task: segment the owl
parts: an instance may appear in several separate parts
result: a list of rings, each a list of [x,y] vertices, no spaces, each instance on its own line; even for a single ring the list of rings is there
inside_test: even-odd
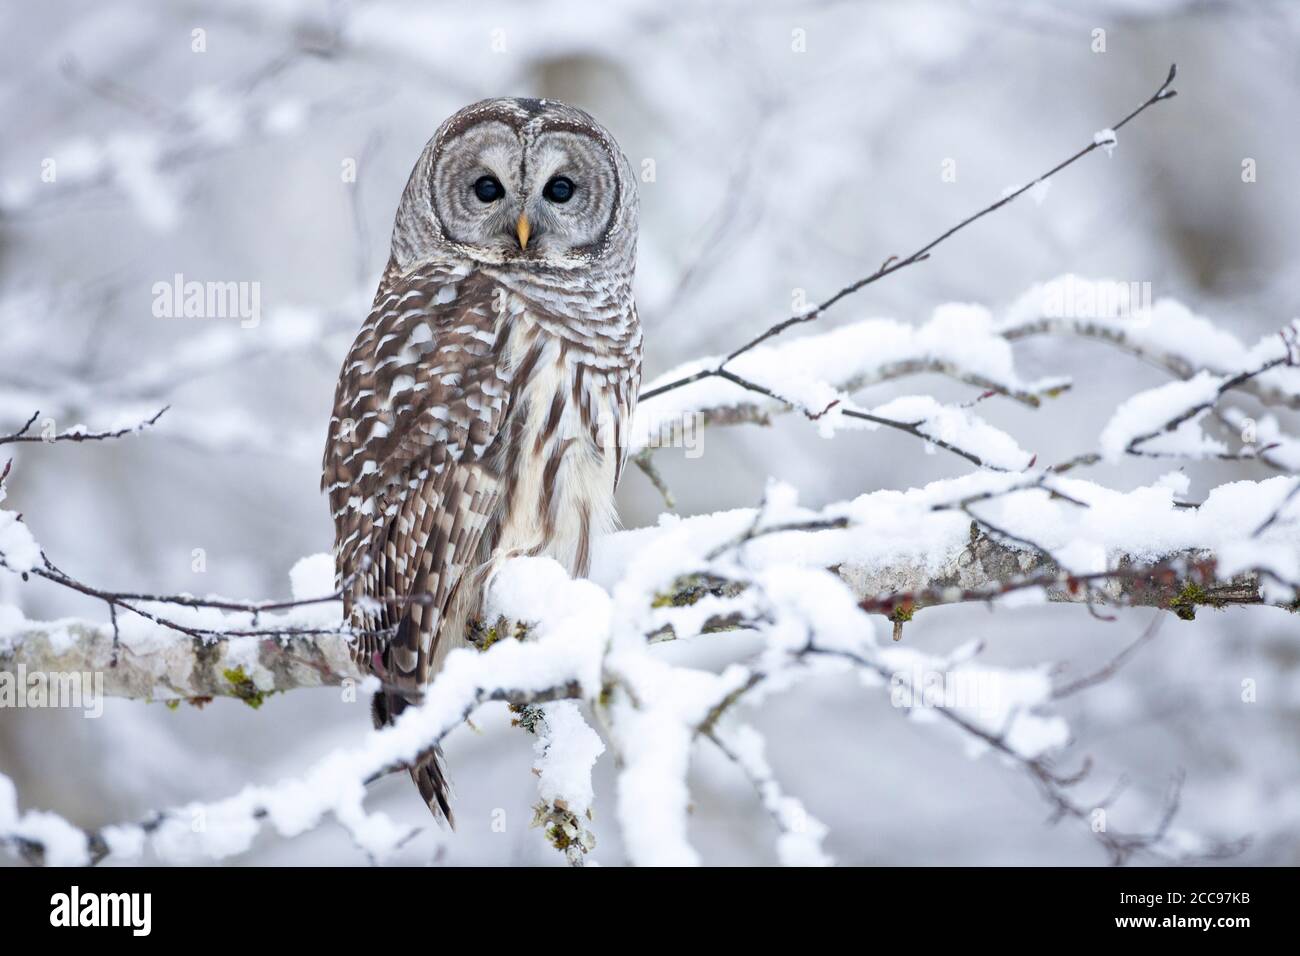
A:
[[[342,366],[324,456],[322,481],[334,518],[336,570],[347,620],[360,634],[354,648],[359,665],[382,682],[372,706],[376,727],[385,726],[420,697],[450,650],[465,643],[495,569],[513,555],[548,555],[579,577],[589,568],[592,538],[615,526],[614,493],[625,464],[628,433],[640,383],[642,336],[632,294],[638,213],[635,176],[612,136],[583,111],[552,100],[490,99],[466,107],[445,121],[422,151],[406,186],[395,217],[390,256],[371,309]],[[453,822],[440,750],[433,748],[409,764],[410,774],[431,811]]]

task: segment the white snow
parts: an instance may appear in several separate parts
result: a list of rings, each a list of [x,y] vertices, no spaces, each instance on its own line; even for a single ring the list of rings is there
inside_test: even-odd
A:
[[[52,866],[80,866],[90,861],[86,834],[55,814],[36,810],[19,813],[15,788],[9,777],[0,773],[0,835],[32,841],[43,846],[45,864]]]
[[[544,717],[534,746],[539,795],[548,804],[560,804],[580,818],[592,808],[593,792],[591,773],[596,761],[605,750],[604,742],[586,722],[577,703],[573,701],[558,701],[544,705]]]
[[[834,862],[821,845],[828,832],[826,826],[811,816],[798,799],[785,794],[775,777],[765,755],[765,742],[756,729],[749,725],[740,725],[718,734],[740,766],[752,780],[766,809],[775,819],[779,828],[777,844],[778,857],[784,866],[827,866]]]
[[[976,456],[988,467],[1010,471],[1020,471],[1028,468],[1034,456],[1020,447],[1010,435],[986,422],[967,408],[942,404],[929,396],[903,396],[869,410],[871,415],[916,426],[918,430],[928,437],[939,440]],[[840,427],[856,427],[873,430],[883,426],[841,415],[836,420]]]
[[[325,597],[335,593],[335,561],[330,553],[319,553],[299,559],[290,570],[291,591],[294,600],[302,601]]]
[[[997,329],[990,312],[979,305],[952,303],[937,307],[929,321],[917,327],[890,319],[870,319],[800,337],[787,337],[744,354],[727,367],[736,374],[818,413],[832,402],[895,373],[895,369],[913,364],[943,363],[960,376],[974,377],[1009,392],[1037,394],[1069,383],[1062,376],[1027,381],[1017,373],[1011,345]],[[762,398],[722,379],[710,378],[673,391],[639,406],[632,432],[632,452],[647,446],[651,436],[662,434],[692,412],[765,402]],[[684,364],[643,385],[642,392],[717,365],[719,357]]]
[[[16,513],[0,509],[0,554],[9,570],[18,573],[28,572],[40,563],[41,552],[39,547],[26,524],[21,521]],[[4,490],[0,487],[0,500],[4,499]]]
[[[1125,455],[1131,444],[1138,437],[1162,430],[1166,424],[1195,407],[1214,400],[1225,379],[1207,372],[1201,372],[1191,379],[1167,383],[1134,396],[1119,406],[1103,430],[1099,440],[1102,455],[1107,461],[1116,462]],[[1154,451],[1191,458],[1199,458],[1226,451],[1226,446],[1205,436],[1195,419],[1189,419],[1175,431],[1162,435],[1158,445],[1154,440],[1143,444],[1139,450]]]

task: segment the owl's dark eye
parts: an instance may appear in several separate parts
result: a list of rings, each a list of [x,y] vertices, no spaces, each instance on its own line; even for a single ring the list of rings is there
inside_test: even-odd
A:
[[[504,197],[504,189],[500,182],[494,176],[484,175],[474,182],[474,193],[479,200],[485,203],[490,203]]]
[[[569,201],[575,191],[575,187],[571,180],[562,176],[558,176],[551,179],[545,186],[543,190],[543,197],[552,202],[563,204]]]

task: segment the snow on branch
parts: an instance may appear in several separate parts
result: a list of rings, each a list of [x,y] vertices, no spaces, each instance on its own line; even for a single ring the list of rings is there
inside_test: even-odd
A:
[[[772,777],[757,739],[735,715],[736,709],[800,680],[849,668],[860,672],[867,688],[885,689],[900,712],[948,728],[972,755],[990,751],[1030,774],[1056,813],[1083,821],[1100,804],[1072,794],[1087,775],[1058,767],[1069,729],[1050,709],[1055,690],[1042,669],[1012,671],[975,665],[971,646],[942,660],[878,639],[873,619],[843,567],[851,554],[867,583],[879,560],[906,540],[917,560],[939,573],[971,545],[968,521],[955,505],[981,495],[984,506],[1017,496],[1037,505],[1039,528],[1056,522],[1060,531],[1115,544],[1127,533],[1118,520],[1137,506],[1161,512],[1169,546],[1212,542],[1227,513],[1272,504],[1273,486],[1206,503],[1204,517],[1171,508],[1168,488],[1145,489],[1134,498],[1071,480],[1062,491],[1098,513],[1069,530],[1064,516],[1080,506],[1041,489],[1016,489],[1005,476],[982,473],[905,494],[879,492],[817,513],[801,509],[788,489],[773,486],[762,506],[613,536],[600,547],[598,581],[572,580],[549,559],[523,558],[508,563],[493,582],[487,612],[527,639],[500,638],[485,651],[454,651],[422,703],[354,749],[329,754],[298,779],[271,786],[250,786],[232,798],[161,811],[142,822],[88,833],[34,811],[19,815],[14,797],[0,800],[0,838],[31,859],[66,862],[137,858],[147,848],[161,860],[221,859],[245,851],[263,824],[290,838],[332,816],[367,855],[382,860],[412,838],[410,830],[364,808],[365,784],[436,743],[487,701],[508,701],[538,736],[540,819],[554,845],[581,861],[595,844],[587,825],[591,804],[590,771],[604,747],[575,708],[547,703],[578,700],[597,716],[619,761],[617,817],[631,861],[650,865],[700,862],[686,835],[687,773],[697,738],[715,740],[752,781],[776,825],[774,838],[785,861],[823,861],[823,830]],[[749,663],[729,665],[720,673],[667,661],[645,637],[669,625],[679,639],[707,632],[719,612],[763,636],[764,650]],[[1111,828],[1097,838],[1116,860],[1137,852],[1181,859],[1185,836],[1174,839],[1167,816],[1150,833],[1126,836]],[[674,606],[683,568],[734,585]],[[931,674],[971,694],[929,693]],[[1231,849],[1212,841],[1196,845],[1209,856]],[[894,528],[859,524],[894,515]],[[1294,541],[1294,531],[1278,527],[1264,533]],[[827,561],[842,565],[839,576],[821,568]],[[207,822],[201,829],[190,826],[197,813]]]
[[[395,726],[369,736],[362,746],[326,755],[300,779],[268,787],[251,786],[225,800],[162,811],[142,822],[87,832],[40,811],[19,814],[11,783],[0,776],[0,843],[8,844],[30,861],[63,865],[92,863],[107,857],[137,859],[148,842],[160,859],[171,861],[226,858],[247,851],[263,820],[290,838],[313,828],[329,813],[350,833],[360,848],[377,857],[394,851],[413,836],[409,828],[400,827],[382,813],[368,814],[363,806],[366,783],[439,741],[481,704],[494,699],[519,705],[578,696],[581,690],[571,664],[583,656],[569,653],[564,637],[551,642],[503,642],[489,654],[453,654],[439,677],[439,688],[423,707],[410,709]],[[205,820],[202,828],[191,825],[199,815]],[[502,685],[517,679],[517,687]]]
[[[874,272],[844,287],[825,300],[772,326],[732,351],[716,365],[709,365],[661,384],[652,384],[640,397],[644,401],[708,378],[717,377],[735,379],[727,375],[728,367],[732,362],[794,326],[814,321],[839,302],[875,282],[902,269],[928,259],[933,249],[968,226],[1005,206],[1100,147],[1114,148],[1114,133],[1157,103],[1173,98],[1178,94],[1171,86],[1177,75],[1177,64],[1172,64],[1164,81],[1150,97],[1107,130],[1110,139],[1093,141],[1033,180],[1005,194],[1001,198],[964,219],[904,258],[891,256]]]
[[[1191,378],[1203,371],[1226,377],[1251,367],[1261,346],[1247,346],[1236,336],[1171,298],[1154,299],[1138,284],[1065,275],[1031,287],[1009,310],[1005,318],[997,323],[996,331],[1012,342],[1043,334],[1070,335],[1102,341],[1162,368],[1180,380]],[[1300,409],[1300,367],[1294,359],[1291,364],[1268,369],[1237,387],[1265,404]],[[1277,338],[1298,355],[1294,331]]]
[[[223,858],[243,852],[264,823],[289,838],[333,816],[367,855],[381,860],[414,837],[409,830],[363,808],[366,783],[436,742],[485,701],[507,701],[518,709],[520,724],[538,734],[539,826],[572,863],[580,863],[595,849],[590,772],[605,747],[572,704],[537,706],[551,701],[581,701],[597,715],[620,759],[618,818],[631,860],[642,863],[694,863],[700,860],[686,838],[687,770],[697,738],[712,740],[751,781],[775,824],[778,855],[787,862],[824,862],[823,829],[773,777],[754,731],[732,721],[736,705],[838,665],[854,667],[871,686],[887,685],[896,708],[954,731],[970,753],[990,751],[1027,773],[1057,815],[1085,824],[1105,804],[1075,794],[1086,775],[1056,766],[1069,732],[1049,708],[1057,693],[1040,671],[1010,672],[974,667],[969,651],[942,661],[876,639],[869,613],[887,614],[897,628],[927,606],[976,599],[1004,606],[1038,599],[1160,606],[1190,618],[1198,607],[1297,600],[1296,524],[1276,517],[1295,501],[1295,484],[1282,477],[1219,487],[1198,508],[1179,508],[1174,495],[1186,491],[1176,476],[1126,494],[1046,471],[1030,476],[980,472],[906,492],[882,491],[820,510],[800,509],[791,490],[773,487],[761,507],[679,520],[601,540],[594,581],[572,581],[545,559],[516,559],[494,580],[488,614],[499,617],[497,632],[524,636],[453,654],[422,705],[357,749],[324,757],[305,777],[272,787],[251,786],[233,798],[162,811],[139,823],[86,832],[40,811],[21,814],[0,791],[0,840],[34,861],[74,863],[137,858],[146,848],[164,861]],[[68,621],[38,626],[9,616],[0,629],[0,664],[6,672],[95,669],[106,674],[103,693],[154,697],[230,695],[260,705],[267,692],[353,680],[344,637],[286,638],[285,630],[337,620],[338,606],[318,601],[260,605],[269,636],[220,637],[213,615],[248,615],[228,602],[185,599],[168,612],[209,635],[198,639],[139,616],[124,616],[118,630]],[[658,659],[655,642],[741,628],[762,634],[766,649],[751,662],[714,673]],[[1147,833],[1093,832],[1117,863],[1139,852],[1165,859],[1230,854],[1235,844],[1200,840],[1172,829],[1175,790],[1157,826]],[[966,701],[925,700],[928,676],[984,689]],[[327,579],[328,558],[320,555],[295,568],[295,596]]]
[[[1230,453],[1224,444],[1205,435],[1198,425],[1226,394],[1276,369],[1295,371],[1300,359],[1292,353],[1291,342],[1284,335],[1267,338],[1253,351],[1251,368],[1231,375],[1217,375],[1203,370],[1185,380],[1172,382],[1132,397],[1119,408],[1101,435],[1102,456],[1112,462],[1125,454],[1193,459],[1239,457]]]
[[[1300,348],[1294,323],[1250,348],[1172,299],[1160,299],[1151,309],[1137,305],[1128,284],[1066,276],[1034,287],[999,321],[979,305],[955,304],[940,305],[927,323],[917,327],[886,319],[863,320],[831,331],[745,352],[724,372],[680,386],[639,407],[632,435],[632,451],[644,461],[653,447],[670,443],[684,426],[767,424],[773,415],[799,409],[825,433],[852,425],[851,419],[908,432],[984,466],[1004,470],[1022,470],[1030,457],[1006,435],[960,407],[943,406],[926,396],[905,397],[873,409],[856,408],[849,396],[865,387],[911,375],[937,372],[991,394],[1005,396],[1033,407],[1071,387],[1067,375],[1025,381],[1016,372],[1011,343],[1042,333],[1072,334],[1104,341],[1163,368],[1182,381],[1134,397],[1102,438],[1103,456],[1110,460],[1122,454],[1156,455],[1177,450],[1191,457],[1262,457],[1258,454],[1230,455],[1222,444],[1200,439],[1195,424],[1160,442],[1154,441],[1172,415],[1159,417],[1164,406],[1202,418],[1228,391],[1238,391],[1272,405],[1300,408]],[[716,360],[704,359],[678,366],[650,384],[689,379]],[[1276,419],[1269,419],[1272,440],[1259,442],[1267,449],[1296,443],[1278,434]],[[1291,450],[1283,462],[1263,455],[1265,462],[1283,470],[1295,470],[1300,458]],[[1155,432],[1125,434],[1125,419],[1146,423]],[[1047,318],[1042,312],[1086,312],[1090,318]],[[1242,415],[1230,410],[1223,413],[1239,421]]]
[[[1106,131],[1108,138],[1097,138],[1041,175],[966,218],[903,259],[891,255],[876,271],[846,286],[823,301],[773,325],[723,357],[694,362],[661,376],[644,388],[630,444],[634,459],[671,507],[673,496],[651,461],[649,449],[678,434],[678,429],[706,424],[765,422],[772,411],[797,408],[815,422],[831,414],[822,427],[831,431],[846,415],[930,439],[935,437],[922,426],[929,420],[902,421],[848,407],[845,394],[884,379],[927,371],[939,372],[1036,406],[1042,392],[1053,393],[1069,385],[1065,380],[1028,389],[1008,381],[1009,353],[979,339],[979,316],[954,339],[976,350],[975,368],[968,367],[966,356],[940,342],[917,342],[918,347],[882,362],[872,353],[863,354],[862,342],[873,338],[870,329],[841,330],[849,361],[837,360],[838,369],[824,368],[839,352],[819,352],[811,375],[807,363],[799,363],[800,350],[818,347],[815,339],[781,350],[762,350],[763,345],[793,327],[817,320],[830,308],[874,282],[930,257],[932,250],[963,229],[1008,204],[1100,147],[1113,151],[1116,132],[1151,107],[1178,94],[1172,87],[1178,68],[1172,64],[1163,83],[1151,96]],[[1017,466],[989,461],[989,453],[965,449],[946,438],[936,443],[978,465],[1011,470]],[[762,397],[765,401],[739,402],[737,389]],[[993,436],[993,447],[1005,448],[1009,441],[1001,434]],[[990,358],[1002,379],[985,377]],[[937,314],[934,325],[952,327],[951,314],[946,322]],[[981,422],[979,430],[987,436],[995,430]],[[673,394],[684,388],[692,394],[679,398]],[[721,384],[721,392],[701,387]]]
[[[101,693],[105,696],[146,700],[185,700],[202,702],[217,697],[234,697],[259,706],[268,695],[290,690],[361,682],[365,676],[356,670],[350,658],[351,637],[346,634],[288,634],[282,637],[237,636],[208,639],[177,634],[157,628],[133,627],[128,621],[145,619],[122,618],[116,639],[113,626],[78,620],[30,623],[7,608],[0,611],[0,670],[12,674],[93,674],[102,677]]]
[[[290,837],[333,815],[366,854],[382,860],[414,834],[363,808],[365,783],[438,741],[485,701],[507,701],[520,710],[520,723],[538,734],[539,826],[572,863],[592,852],[590,771],[605,745],[572,707],[537,707],[551,701],[581,701],[596,715],[619,759],[618,817],[631,860],[645,863],[695,863],[700,859],[686,838],[687,770],[698,737],[715,742],[749,779],[775,823],[780,857],[821,863],[823,830],[772,777],[756,738],[732,717],[737,705],[838,664],[890,686],[895,705],[921,719],[937,717],[973,750],[990,750],[1029,774],[1057,815],[1085,822],[1098,805],[1072,793],[1085,776],[1058,769],[1052,758],[1068,738],[1062,723],[1046,711],[1055,695],[1048,682],[1020,672],[997,674],[998,688],[971,706],[924,700],[918,670],[979,681],[968,660],[934,660],[877,639],[870,614],[888,615],[895,634],[924,607],[968,600],[1010,607],[1031,600],[1159,606],[1189,618],[1200,608],[1259,602],[1294,607],[1300,595],[1300,533],[1295,522],[1298,484],[1289,476],[1221,486],[1197,506],[1186,506],[1187,478],[1173,473],[1151,486],[1123,493],[1063,473],[1084,463],[1076,460],[1050,468],[1001,473],[987,469],[904,492],[882,490],[820,509],[801,508],[792,489],[773,485],[760,507],[663,522],[598,541],[593,581],[570,581],[552,561],[525,558],[507,564],[493,584],[487,613],[497,633],[523,636],[454,655],[420,707],[355,751],[325,757],[305,778],[275,787],[252,787],[225,801],[163,811],[139,823],[87,833],[40,812],[17,813],[16,798],[0,801],[0,839],[31,860],[73,862],[140,855],[146,845],[162,860],[220,858],[244,851],[264,822]],[[112,625],[32,624],[10,609],[0,621],[0,661],[6,672],[105,672],[104,693],[156,698],[234,696],[259,705],[268,692],[355,680],[324,554],[295,566],[293,601],[267,602],[108,592],[67,577],[40,551],[22,523],[5,512],[0,563],[98,598],[114,610]],[[716,673],[666,662],[652,650],[657,642],[738,629],[760,633],[766,649],[751,662]],[[1212,857],[1233,848],[1171,831],[1174,794],[1159,824],[1146,834],[1103,833],[1096,837],[1116,862],[1140,852],[1180,860],[1189,845]],[[1172,422],[1209,400],[1199,393],[1160,407]],[[188,822],[198,812],[209,822],[197,836]]]
[[[995,329],[992,315],[979,306],[953,304],[939,307],[928,322],[918,327],[887,319],[866,320],[822,333],[751,350],[731,361],[726,373],[697,379],[689,386],[660,392],[657,384],[690,378],[716,361],[708,358],[680,366],[650,383],[649,392],[660,396],[638,407],[631,440],[633,454],[666,442],[688,421],[701,425],[766,423],[770,417],[795,407],[818,420],[822,428],[835,428],[836,418],[852,408],[848,396],[868,386],[903,377],[928,373],[942,374],[986,392],[1003,395],[1031,406],[1070,387],[1067,376],[1025,381],[1016,371],[1011,346]],[[872,413],[883,418],[888,412],[879,408]]]
[[[1281,511],[1296,504],[1290,478],[1235,483],[1215,489],[1199,507],[1181,507],[1177,499],[1187,480],[1175,473],[1155,485],[1125,493],[1043,472],[1035,475],[977,473],[905,492],[878,491],[819,510],[769,505],[671,521],[654,528],[617,533],[597,543],[593,579],[614,594],[641,553],[670,544],[714,557],[700,566],[680,563],[672,580],[646,600],[646,635],[691,634],[754,624],[743,582],[717,563],[728,553],[743,553],[747,569],[834,569],[861,608],[899,621],[928,606],[970,602],[1083,602],[1165,608],[1190,618],[1198,607],[1263,604],[1291,607],[1300,597],[1299,534],[1292,522],[1276,520]],[[317,554],[295,566],[293,601],[250,603],[161,595],[113,595],[122,605],[113,626],[82,621],[28,622],[12,608],[0,620],[0,669],[34,672],[103,672],[105,695],[151,699],[234,697],[259,700],[268,693],[361,680],[347,655],[351,635],[341,626],[337,594],[330,592],[330,556]],[[514,620],[533,620],[539,609],[518,606]],[[10,565],[7,539],[0,537],[0,562]]]
[[[998,393],[1034,407],[1072,386],[1067,376],[1024,381],[1015,372],[1011,342],[1042,332],[1069,332],[1112,344],[1166,369],[1179,380],[1135,396],[1118,409],[1099,439],[1100,448],[1054,466],[1059,471],[1129,456],[1195,459],[1252,459],[1289,474],[1300,470],[1300,441],[1282,433],[1275,416],[1258,421],[1220,402],[1231,393],[1248,394],[1265,403],[1300,408],[1300,324],[1293,322],[1249,348],[1171,299],[1144,306],[1130,284],[1065,277],[1031,288],[1001,321],[977,305],[941,305],[928,322],[917,328],[886,319],[865,320],[828,332],[745,351],[719,373],[698,377],[715,359],[685,364],[656,380],[674,384],[666,391],[651,387],[658,399],[639,407],[632,434],[634,458],[672,507],[672,496],[651,461],[654,447],[699,440],[690,431],[707,425],[768,424],[772,415],[798,409],[826,436],[845,428],[889,428],[907,433],[989,470],[1014,472],[1032,468],[1037,460],[1010,436],[969,411],[982,400]],[[984,391],[964,405],[945,405],[928,396],[904,396],[870,409],[857,406],[850,395],[862,388],[898,377],[928,372],[944,374]],[[1237,451],[1201,429],[1210,414],[1242,437]],[[1044,319],[1042,313],[1083,313],[1091,318]]]

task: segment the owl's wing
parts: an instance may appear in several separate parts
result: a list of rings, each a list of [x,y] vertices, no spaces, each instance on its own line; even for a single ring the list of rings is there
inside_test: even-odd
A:
[[[492,282],[478,272],[465,275],[432,271],[402,277],[390,266],[369,317],[343,366],[325,458],[323,484],[329,494],[336,527],[336,567],[348,620],[370,633],[357,644],[357,659],[393,686],[419,691],[429,679],[443,619],[458,584],[473,561],[501,488],[501,479],[484,460],[506,419],[511,391],[502,344],[497,342]]]

